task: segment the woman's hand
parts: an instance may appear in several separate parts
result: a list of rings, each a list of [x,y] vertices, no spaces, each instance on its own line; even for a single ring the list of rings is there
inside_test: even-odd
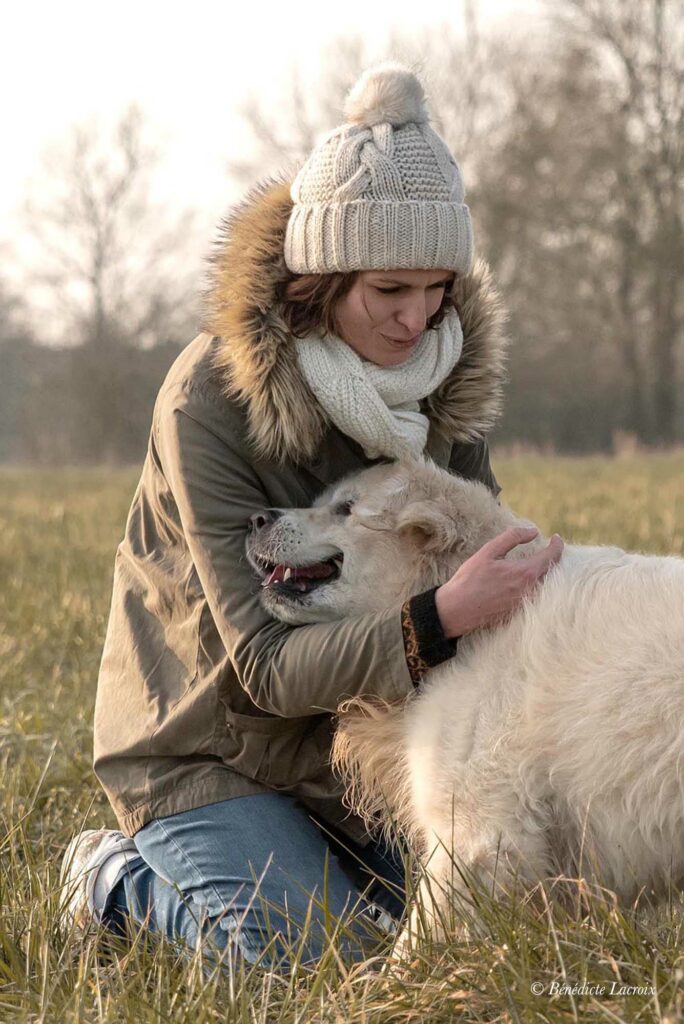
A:
[[[506,554],[516,546],[532,541],[540,532],[534,527],[511,527],[488,542],[460,566],[454,575],[435,591],[436,608],[446,636],[450,638],[462,635],[475,629],[492,624],[513,610],[560,558],[563,550],[563,541],[556,533],[545,548],[525,560],[505,560]]]

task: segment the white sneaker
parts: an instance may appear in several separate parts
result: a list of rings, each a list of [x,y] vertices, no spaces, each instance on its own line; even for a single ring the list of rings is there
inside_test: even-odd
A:
[[[374,902],[369,902],[364,910],[363,915],[370,919],[376,928],[381,931],[391,935],[397,934],[398,930],[398,921],[389,912]]]
[[[120,877],[127,865],[141,858],[133,839],[125,837],[120,831],[105,829],[83,831],[73,838],[66,849],[60,872],[60,916],[65,930],[75,930],[85,935],[92,927],[100,924],[107,896]]]

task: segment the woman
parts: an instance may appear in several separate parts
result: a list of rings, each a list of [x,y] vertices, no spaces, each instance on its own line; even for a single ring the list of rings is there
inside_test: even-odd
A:
[[[227,220],[213,262],[205,330],[180,354],[159,391],[145,463],[116,559],[112,603],[98,686],[95,717],[95,768],[122,829],[85,832],[71,843],[63,865],[67,920],[84,928],[96,921],[120,928],[126,917],[191,945],[209,934],[221,951],[253,961],[281,957],[312,903],[305,958],[316,963],[326,945],[324,900],[335,919],[349,913],[349,949],[369,919],[389,929],[403,911],[403,865],[342,806],[342,790],[327,764],[334,713],[343,695],[376,694],[391,701],[411,694],[428,668],[455,654],[457,637],[510,609],[559,553],[557,541],[525,565],[512,590],[502,591],[494,559],[470,559],[449,582],[388,611],[330,623],[291,628],[266,616],[243,550],[251,517],[266,507],[306,506],[328,484],[375,461],[421,451],[464,477],[480,479],[498,494],[484,438],[498,411],[502,372],[501,313],[484,264],[472,268],[472,231],[459,168],[430,125],[421,84],[411,71],[391,62],[365,72],[346,100],[344,125],[322,138],[292,183],[276,180],[258,184]],[[266,905],[275,939],[264,955]]]

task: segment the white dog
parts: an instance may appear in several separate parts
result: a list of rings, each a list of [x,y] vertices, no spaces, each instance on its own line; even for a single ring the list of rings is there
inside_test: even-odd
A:
[[[343,707],[333,756],[348,778],[350,805],[370,819],[400,828],[429,861],[430,880],[421,895],[436,926],[438,906],[468,894],[455,863],[507,889],[514,874],[533,884],[548,876],[591,877],[628,902],[643,888],[658,894],[684,878],[684,558],[629,554],[617,548],[566,545],[561,559],[518,610],[499,626],[474,632],[459,640],[457,656],[428,672],[418,693],[399,705],[353,699]],[[294,624],[325,620],[387,608],[447,579],[484,543],[511,525],[524,525],[482,485],[458,479],[425,459],[372,467],[329,488],[310,509],[284,510],[249,538],[248,557],[262,579],[264,605],[277,617]],[[508,556],[523,558],[546,543],[541,537]]]

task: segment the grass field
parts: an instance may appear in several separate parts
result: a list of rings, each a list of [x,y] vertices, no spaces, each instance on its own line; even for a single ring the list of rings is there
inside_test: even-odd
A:
[[[492,934],[475,949],[455,944],[425,947],[402,979],[386,979],[357,967],[350,971],[335,959],[333,943],[329,958],[314,975],[295,970],[288,979],[255,972],[233,982],[217,973],[210,977],[172,949],[140,943],[127,954],[112,955],[97,941],[74,952],[57,931],[57,878],[62,851],[74,831],[115,822],[91,772],[91,728],[95,685],[109,602],[113,558],[137,478],[136,472],[103,470],[91,471],[0,471],[0,1021],[204,1022],[389,1021],[650,1021],[683,1019],[681,927],[666,909],[659,923],[637,925],[604,894],[585,899],[571,915],[551,904],[542,912],[520,902],[488,910]],[[610,543],[650,552],[684,554],[684,454],[611,459],[493,459],[505,499],[517,512],[575,542]],[[585,987],[574,995],[554,994],[552,983]],[[636,994],[622,985],[648,989]]]

